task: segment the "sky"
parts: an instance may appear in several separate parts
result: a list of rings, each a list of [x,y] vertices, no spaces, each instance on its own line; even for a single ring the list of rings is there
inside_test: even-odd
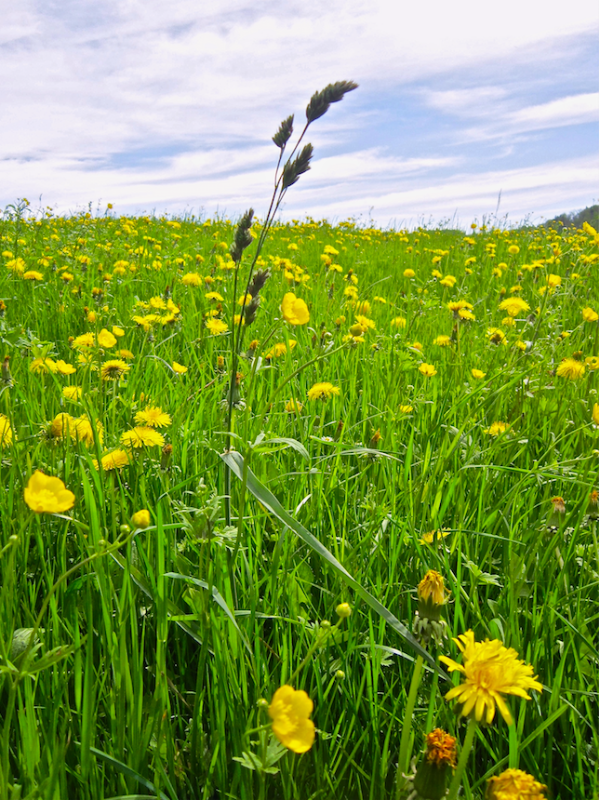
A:
[[[115,213],[236,218],[251,206],[263,218],[268,208],[278,151],[271,139],[283,119],[293,112],[297,131],[302,129],[309,97],[333,81],[352,80],[360,85],[310,126],[307,137],[315,149],[311,170],[288,190],[280,215],[282,219],[315,218],[399,228],[438,224],[466,227],[473,221],[510,225],[539,221],[599,202],[599,4],[593,0],[503,0],[501,4],[458,0],[418,4],[401,0],[219,0],[209,3],[198,0],[0,0],[0,208],[26,196],[34,209],[50,206],[56,213],[103,212],[111,202]]]

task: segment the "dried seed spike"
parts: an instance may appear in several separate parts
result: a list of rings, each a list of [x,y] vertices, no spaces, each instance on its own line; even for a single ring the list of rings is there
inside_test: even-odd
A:
[[[272,139],[276,146],[283,149],[293,132],[293,127],[294,115],[291,115],[281,123],[278,131]]]
[[[307,144],[293,161],[286,163],[283,169],[283,175],[282,188],[283,190],[296,183],[300,175],[306,172],[310,169],[310,162],[313,152],[313,148],[311,144]]]
[[[309,124],[324,115],[332,103],[341,101],[346,93],[358,88],[358,84],[352,81],[340,81],[333,84],[329,84],[322,91],[314,93],[306,109],[306,117]]]

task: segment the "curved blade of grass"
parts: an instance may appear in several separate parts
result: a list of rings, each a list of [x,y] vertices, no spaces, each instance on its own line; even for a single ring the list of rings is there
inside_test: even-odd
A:
[[[445,672],[438,666],[430,655],[399,620],[358,582],[349,573],[321,542],[287,512],[272,493],[263,485],[249,468],[245,466],[243,457],[238,451],[230,451],[220,455],[224,462],[240,480],[246,479],[247,488],[253,494],[255,498],[318,554],[353,588],[357,595],[361,598],[378,614],[408,643],[410,647],[438,672],[444,679],[449,680]]]
[[[112,766],[117,770],[128,777],[136,781],[146,789],[154,793],[153,797],[158,797],[162,800],[170,800],[170,798],[162,792],[156,789],[153,784],[138,773],[129,767],[108,754],[101,751],[91,746],[90,750],[96,757],[100,758]]]

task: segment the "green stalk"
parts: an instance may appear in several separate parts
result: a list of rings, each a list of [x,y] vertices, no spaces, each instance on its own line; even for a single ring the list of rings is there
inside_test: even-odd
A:
[[[469,720],[465,739],[461,751],[460,757],[451,783],[449,789],[447,800],[454,800],[457,796],[459,788],[461,784],[461,780],[473,743],[475,733],[479,725],[473,716]]]
[[[413,714],[421,680],[423,664],[423,657],[418,655],[415,662],[406,707],[404,714],[400,744],[398,767],[398,788],[401,784],[400,777],[407,772],[411,753],[410,746]]]

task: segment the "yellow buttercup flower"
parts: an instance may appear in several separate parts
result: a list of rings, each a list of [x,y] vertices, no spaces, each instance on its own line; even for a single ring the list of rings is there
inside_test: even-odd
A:
[[[38,469],[30,478],[24,492],[24,499],[29,508],[38,513],[61,513],[73,507],[75,500],[75,496],[59,478],[47,476]]]
[[[582,311],[583,320],[587,322],[596,322],[599,318],[599,314],[590,307],[585,307]]]
[[[471,371],[471,373],[472,377],[478,380],[484,379],[486,377],[486,373],[485,373],[479,369],[475,368],[474,367]]]
[[[185,374],[188,370],[188,367],[185,366],[180,364],[173,360],[172,364],[172,368],[175,373],[181,375]]]
[[[422,363],[419,367],[419,371],[423,376],[428,377],[432,377],[438,373],[434,366],[426,363]]]
[[[111,348],[115,346],[117,342],[116,337],[105,328],[100,331],[97,338],[98,344],[102,347],[107,348]]]
[[[303,325],[309,323],[310,317],[308,307],[304,301],[296,297],[294,293],[289,292],[284,295],[281,305],[281,309],[285,320],[292,325]]]
[[[545,800],[545,796],[544,792],[547,788],[546,786],[537,781],[530,775],[519,769],[509,769],[497,776],[489,779],[485,796],[486,800]]]
[[[315,725],[309,718],[313,710],[313,703],[304,690],[295,691],[291,686],[285,685],[276,691],[268,710],[269,715],[273,721],[272,726],[273,732],[279,741],[286,747],[296,753],[300,754],[308,751],[312,746],[315,736]]]
[[[513,718],[503,696],[509,694],[531,700],[526,690],[534,689],[541,692],[543,687],[533,675],[533,667],[518,659],[518,653],[511,648],[507,648],[498,640],[476,642],[473,631],[469,630],[454,640],[462,653],[463,665],[459,664],[450,658],[441,655],[440,660],[447,666],[450,672],[459,671],[466,678],[463,683],[451,689],[445,696],[445,700],[457,699],[462,706],[460,716],[467,716],[472,713],[478,722],[484,719],[488,725],[493,721],[497,707],[508,725],[513,724]]]
[[[595,403],[593,407],[592,414],[592,419],[594,424],[599,427],[599,404]]]

